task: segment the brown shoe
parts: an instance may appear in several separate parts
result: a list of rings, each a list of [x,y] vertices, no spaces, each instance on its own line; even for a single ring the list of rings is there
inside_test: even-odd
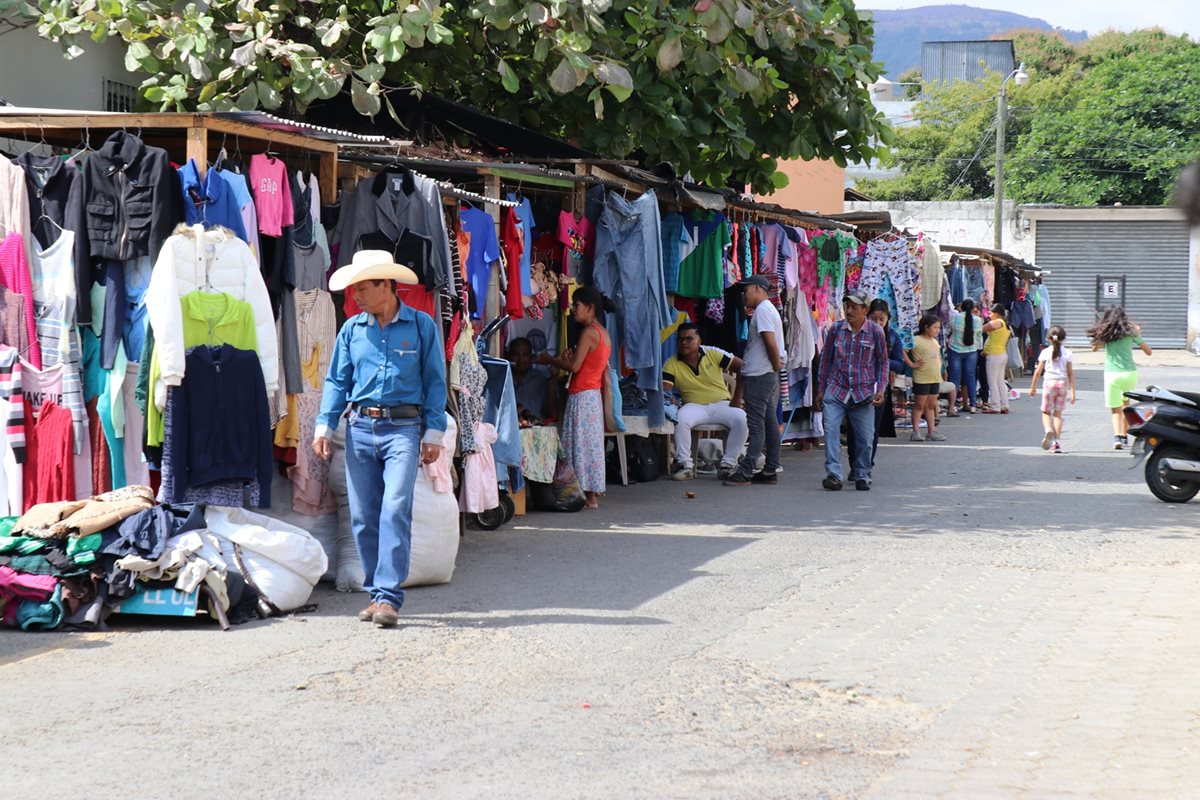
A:
[[[358,620],[365,622],[371,622],[379,608],[379,604],[376,602],[371,602],[367,607],[358,613]]]
[[[381,627],[395,627],[398,623],[399,619],[397,610],[389,603],[384,602],[378,604],[373,616],[372,621]]]

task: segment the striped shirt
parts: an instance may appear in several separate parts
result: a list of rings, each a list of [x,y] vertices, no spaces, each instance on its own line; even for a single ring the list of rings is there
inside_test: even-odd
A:
[[[0,347],[0,396],[8,401],[8,413],[6,418],[2,421],[7,438],[7,443],[13,450],[17,463],[24,463],[26,444],[24,423],[25,413],[25,404],[22,386],[22,377],[21,360],[18,355],[18,351],[10,347]]]
[[[828,333],[820,361],[819,396],[823,398],[827,392],[843,403],[861,403],[887,388],[889,364],[886,338],[883,330],[878,324],[867,320],[856,334],[845,320],[836,323]]]

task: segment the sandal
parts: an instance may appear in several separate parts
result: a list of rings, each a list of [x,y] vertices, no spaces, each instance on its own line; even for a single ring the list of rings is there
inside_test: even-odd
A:
[[[1000,411],[993,409],[989,407],[985,407],[981,409],[981,413],[986,414],[996,414],[1001,413]]]

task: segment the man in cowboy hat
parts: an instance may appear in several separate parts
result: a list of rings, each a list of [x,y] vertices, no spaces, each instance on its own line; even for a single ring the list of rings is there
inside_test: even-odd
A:
[[[328,281],[331,292],[351,287],[362,313],[350,318],[340,330],[330,361],[313,446],[319,458],[332,458],[331,434],[347,409],[346,468],[352,527],[365,573],[364,588],[370,595],[370,604],[358,614],[360,620],[386,627],[396,626],[404,595],[401,585],[409,574],[413,491],[418,465],[432,462],[440,457],[445,429],[446,380],[445,364],[435,323],[427,314],[406,307],[396,295],[395,283],[416,284],[419,279],[413,269],[394,263],[391,253],[364,249],[354,254],[352,263],[337,270]]]

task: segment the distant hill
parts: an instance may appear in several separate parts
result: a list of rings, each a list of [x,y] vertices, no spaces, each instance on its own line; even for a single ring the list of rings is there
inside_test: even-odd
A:
[[[873,58],[884,63],[886,76],[894,80],[911,67],[920,67],[922,43],[928,41],[986,40],[996,35],[1020,29],[1057,30],[1069,41],[1075,42],[1087,40],[1087,32],[1058,29],[1043,20],[1003,11],[976,8],[968,5],[933,5],[903,10],[873,10],[876,43]]]

